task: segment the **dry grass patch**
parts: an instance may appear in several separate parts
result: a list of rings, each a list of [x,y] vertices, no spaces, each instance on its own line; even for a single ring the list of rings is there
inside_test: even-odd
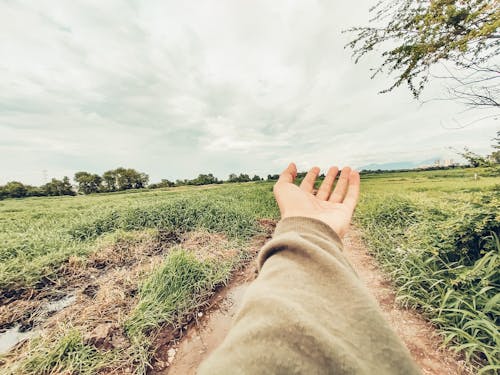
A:
[[[202,261],[206,261],[216,259],[232,259],[237,255],[239,251],[235,242],[228,239],[226,235],[218,233],[211,233],[207,231],[195,231],[184,233],[181,237],[181,245],[184,250],[191,252],[195,255],[196,258]]]

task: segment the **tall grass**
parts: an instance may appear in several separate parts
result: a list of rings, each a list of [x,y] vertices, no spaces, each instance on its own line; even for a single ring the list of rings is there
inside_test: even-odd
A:
[[[467,363],[478,368],[479,373],[493,374],[500,370],[500,336],[498,328],[500,323],[500,247],[498,239],[500,228],[498,196],[487,191],[474,195],[459,193],[434,197],[422,192],[393,193],[374,189],[364,196],[356,215],[356,220],[362,229],[365,240],[384,268],[391,274],[396,286],[399,300],[402,304],[420,309],[442,332],[445,344],[464,354]]]
[[[129,231],[147,228],[170,229],[178,231],[186,231],[203,228],[213,232],[222,232],[233,238],[247,239],[259,230],[256,220],[263,217],[277,217],[277,208],[272,197],[271,184],[263,183],[220,185],[212,188],[184,188],[126,194],[116,194],[54,198],[34,198],[19,200],[11,200],[0,202],[0,297],[18,289],[35,287],[41,279],[57,279],[58,267],[73,255],[84,256],[95,250],[95,241],[99,236],[119,229]]]

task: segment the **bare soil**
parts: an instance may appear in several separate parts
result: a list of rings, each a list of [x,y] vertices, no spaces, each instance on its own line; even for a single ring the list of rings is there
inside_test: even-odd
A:
[[[463,367],[463,361],[455,354],[441,347],[442,341],[434,328],[417,311],[403,308],[396,303],[396,296],[390,280],[379,268],[375,260],[369,253],[362,241],[359,233],[354,227],[344,239],[344,253],[379,304],[385,317],[410,351],[413,358],[420,367],[424,375],[464,375],[470,373]],[[247,287],[256,276],[256,269],[253,263],[244,270],[238,273],[232,283],[218,293],[214,298],[212,304],[187,331],[179,342],[159,350],[159,355],[163,349],[163,358],[158,360],[160,365],[153,372],[154,374],[183,375],[195,374],[196,370],[204,359],[223,341],[231,326],[231,322],[240,305]]]

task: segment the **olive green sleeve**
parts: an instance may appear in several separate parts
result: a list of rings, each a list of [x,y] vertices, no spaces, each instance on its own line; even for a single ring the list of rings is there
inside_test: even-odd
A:
[[[342,243],[334,231],[321,221],[300,217],[291,217],[279,222],[272,239],[263,247],[258,256],[259,276],[249,287],[229,333],[222,344],[199,368],[198,374],[400,374],[408,375],[420,373],[403,344],[385,321],[377,304],[342,253]]]

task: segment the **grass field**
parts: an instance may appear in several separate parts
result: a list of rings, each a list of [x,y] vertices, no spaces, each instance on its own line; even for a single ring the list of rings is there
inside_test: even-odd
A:
[[[278,219],[278,212],[272,196],[272,183],[263,182],[157,190],[58,198],[35,198],[0,201],[0,330],[19,324],[25,330],[40,322],[40,306],[69,294],[76,295],[75,305],[64,310],[57,322],[39,323],[48,332],[3,356],[4,368],[11,372],[32,374],[59,373],[91,374],[101,370],[119,369],[145,374],[154,356],[158,341],[171,339],[201,311],[217,287],[226,284],[232,273],[253,256],[250,245],[254,238],[266,230],[259,223],[260,219]],[[498,238],[500,227],[500,177],[473,178],[475,170],[458,169],[454,170],[363,175],[362,197],[355,219],[370,249],[394,280],[401,303],[420,309],[442,331],[447,344],[463,352],[469,362],[485,373],[494,373],[500,369],[499,305],[500,261]],[[166,327],[173,334],[172,338],[158,336]]]
[[[76,285],[100,289],[99,294],[93,298],[106,313],[101,320],[114,322],[124,343],[102,353],[102,348],[86,338],[99,322],[92,324],[93,315],[103,315],[102,311],[89,310],[76,316],[69,316],[57,327],[52,327],[52,335],[33,340],[28,349],[15,354],[14,372],[37,374],[55,372],[91,373],[104,368],[121,368],[144,374],[150,362],[156,333],[165,325],[174,331],[187,323],[207,302],[216,287],[227,282],[233,270],[241,266],[249,257],[249,244],[253,237],[264,231],[257,221],[261,218],[277,218],[277,209],[272,197],[272,185],[262,182],[160,190],[59,198],[33,198],[0,202],[0,296],[3,306],[0,327],[7,328],[18,321],[29,328],[41,304],[22,304],[26,311],[21,317],[13,311],[19,308],[18,302],[24,300],[43,302],[71,292]],[[112,274],[113,278],[132,285],[117,285],[115,281],[107,280],[107,274]],[[125,300],[112,294],[116,290],[131,297]],[[118,310],[109,304],[122,305]],[[78,299],[86,298],[81,292]],[[93,278],[98,281],[88,283]]]

